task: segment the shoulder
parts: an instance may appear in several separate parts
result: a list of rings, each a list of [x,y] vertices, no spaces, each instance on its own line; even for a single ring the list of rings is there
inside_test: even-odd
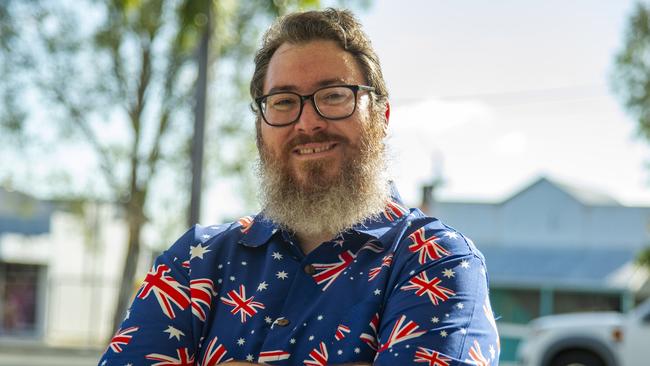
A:
[[[252,220],[252,216],[246,216],[238,220],[231,222],[215,225],[203,225],[197,224],[190,228],[176,240],[166,252],[168,255],[185,260],[192,255],[192,251],[210,246],[211,250],[215,250],[218,246],[230,243],[235,243],[240,240],[246,229]]]
[[[435,257],[444,257],[453,253],[455,255],[466,255],[475,256],[484,261],[483,256],[471,239],[459,231],[443,222],[442,220],[435,217],[427,216],[418,209],[411,209],[409,213],[402,224],[403,228],[396,244],[398,246],[395,251],[407,251],[414,255],[424,252]]]

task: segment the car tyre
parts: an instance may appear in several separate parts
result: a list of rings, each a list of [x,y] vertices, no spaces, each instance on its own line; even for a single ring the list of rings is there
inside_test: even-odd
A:
[[[592,352],[584,350],[572,350],[568,351],[565,351],[559,354],[551,360],[550,366],[606,366],[603,360],[599,356]]]

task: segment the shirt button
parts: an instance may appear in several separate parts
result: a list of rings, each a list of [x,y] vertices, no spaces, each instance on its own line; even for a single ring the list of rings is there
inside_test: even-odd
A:
[[[309,275],[312,275],[316,273],[316,270],[313,265],[309,264],[304,267],[304,272]]]
[[[275,324],[279,326],[284,327],[288,325],[289,325],[290,321],[288,319],[284,318],[280,318],[275,321]]]

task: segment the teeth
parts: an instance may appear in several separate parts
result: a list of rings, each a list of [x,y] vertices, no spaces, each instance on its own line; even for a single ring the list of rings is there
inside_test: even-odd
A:
[[[298,153],[301,155],[308,154],[312,154],[321,152],[329,150],[334,146],[332,145],[327,145],[329,146],[325,146],[316,148],[304,148],[298,149]]]

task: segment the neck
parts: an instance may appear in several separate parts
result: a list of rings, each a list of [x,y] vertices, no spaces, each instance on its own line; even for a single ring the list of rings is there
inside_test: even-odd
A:
[[[312,251],[317,248],[320,244],[333,238],[334,234],[327,233],[311,234],[296,232],[296,237],[299,241],[299,245],[305,255],[307,255]]]

